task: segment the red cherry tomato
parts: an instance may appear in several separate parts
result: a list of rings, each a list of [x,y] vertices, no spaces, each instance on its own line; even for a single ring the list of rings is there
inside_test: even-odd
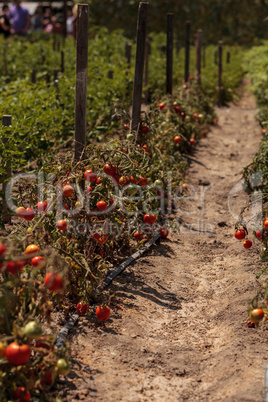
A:
[[[84,174],[84,176],[85,180],[91,183],[94,183],[95,182],[97,178],[97,174],[93,173],[92,170],[87,170]]]
[[[100,211],[104,211],[107,207],[107,203],[104,201],[100,201],[97,203],[97,207]]]
[[[175,136],[174,138],[174,142],[178,144],[182,143],[181,142],[181,137],[179,136]]]
[[[60,220],[59,222],[58,220],[57,227],[59,230],[66,230],[67,228],[67,222],[64,220]]]
[[[251,248],[252,244],[252,241],[249,239],[245,239],[243,243],[244,248],[248,249]]]
[[[33,267],[35,267],[41,269],[45,267],[46,263],[45,259],[43,259],[45,258],[41,256],[37,256],[33,258],[32,258],[31,262]]]
[[[98,306],[96,310],[96,317],[101,321],[106,321],[110,316],[110,310],[109,306]]]
[[[27,208],[25,211],[24,218],[25,220],[30,221],[35,217],[35,213],[33,209],[31,208]]]
[[[89,311],[90,305],[87,303],[83,303],[81,300],[76,306],[76,310],[77,314],[81,315],[85,315]]]
[[[12,342],[6,347],[5,352],[6,357],[9,362],[14,365],[22,365],[26,363],[29,359],[30,357],[31,351],[28,345],[26,344],[19,345],[17,342]]]
[[[240,229],[236,231],[234,235],[236,239],[241,240],[243,240],[245,238],[246,234],[245,230],[244,229]]]
[[[55,273],[51,272],[50,272],[46,274],[44,278],[44,283],[47,289],[54,292],[58,292],[62,289],[63,285],[63,278],[59,275]]]
[[[152,225],[156,222],[156,218],[154,214],[148,214],[150,213],[146,214],[145,214],[143,218],[144,223],[146,223]]]
[[[13,398],[15,401],[24,402],[29,402],[31,398],[31,396],[30,392],[23,387],[19,387],[15,389],[13,393]]]

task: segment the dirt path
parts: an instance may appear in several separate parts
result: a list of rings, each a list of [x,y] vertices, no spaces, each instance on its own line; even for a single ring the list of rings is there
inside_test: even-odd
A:
[[[217,110],[220,124],[213,129],[197,148],[189,169],[189,194],[195,193],[195,200],[188,200],[178,214],[186,225],[181,227],[181,233],[173,235],[134,264],[112,285],[116,295],[112,315],[105,325],[94,324],[91,319],[81,318],[71,334],[73,369],[67,378],[59,383],[56,390],[64,401],[78,400],[107,401],[244,401],[264,401],[263,381],[267,355],[267,333],[265,329],[250,329],[245,326],[247,319],[247,300],[254,295],[256,288],[255,276],[260,270],[258,259],[258,246],[256,240],[251,250],[245,250],[233,236],[235,219],[229,211],[227,202],[229,193],[241,177],[241,169],[251,161],[260,141],[260,129],[254,118],[255,104],[253,97],[245,91],[239,105]],[[231,206],[234,213],[239,211],[248,198],[242,192],[232,197]]]

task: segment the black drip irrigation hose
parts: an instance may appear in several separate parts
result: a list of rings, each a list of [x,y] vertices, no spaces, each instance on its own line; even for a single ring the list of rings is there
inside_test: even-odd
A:
[[[161,235],[157,234],[149,241],[142,246],[140,250],[137,251],[129,257],[106,277],[103,282],[100,288],[96,289],[95,295],[99,290],[103,290],[105,288],[120,274],[126,269],[128,265],[129,265],[138,258],[154,244],[160,244],[160,236]],[[55,347],[59,348],[62,346],[66,339],[70,330],[76,323],[79,317],[78,313],[74,313],[69,319],[63,327],[60,332],[55,343]]]

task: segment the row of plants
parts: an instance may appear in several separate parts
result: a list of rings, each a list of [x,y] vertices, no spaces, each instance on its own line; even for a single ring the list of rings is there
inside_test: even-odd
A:
[[[129,131],[129,116],[126,104],[125,86],[129,79],[123,80],[121,71],[121,84],[114,93],[108,89],[109,95],[96,94],[102,101],[94,112],[88,130],[91,141],[83,161],[75,164],[72,150],[59,154],[57,145],[70,136],[73,116],[71,112],[74,95],[74,78],[60,77],[57,90],[55,85],[32,84],[22,79],[10,82],[3,93],[5,98],[13,106],[12,113],[4,111],[16,117],[11,134],[2,130],[2,175],[8,162],[12,158],[14,180],[19,168],[23,168],[24,162],[36,157],[36,167],[15,181],[8,201],[13,213],[13,226],[2,232],[0,255],[0,396],[2,401],[15,400],[24,401],[34,397],[44,401],[48,398],[47,391],[58,375],[66,375],[70,369],[67,346],[57,350],[54,344],[57,329],[52,312],[63,311],[66,317],[73,312],[90,315],[93,320],[106,321],[110,314],[109,303],[110,295],[102,290],[103,280],[109,271],[129,252],[138,248],[157,232],[165,239],[171,230],[178,230],[178,223],[172,214],[187,191],[186,171],[188,166],[184,154],[193,152],[196,142],[208,133],[208,125],[218,123],[213,109],[214,99],[196,84],[192,76],[188,85],[179,85],[172,97],[162,95],[160,90],[151,94],[152,103],[142,118],[136,143],[136,134]],[[34,137],[37,141],[33,148],[35,155],[28,154],[28,144]],[[43,152],[38,141],[40,136],[46,136],[47,145]],[[91,127],[99,128],[100,138],[92,135]],[[27,90],[21,92],[21,82],[27,83]],[[91,102],[95,92],[91,89],[88,96]],[[98,78],[99,91],[103,90],[103,83]],[[41,99],[36,95],[40,92],[44,95]],[[116,78],[113,84],[116,88]]]
[[[1,330],[0,390],[1,400],[6,401],[12,399],[29,400],[31,394],[41,400],[47,398],[47,390],[57,376],[67,374],[70,368],[67,348],[57,349],[54,345],[56,331],[51,320],[51,311],[64,310],[66,317],[74,311],[92,316],[93,323],[96,319],[106,320],[109,316],[109,294],[102,293],[102,282],[109,271],[125,255],[138,248],[157,232],[164,238],[168,236],[170,230],[177,230],[178,223],[172,218],[174,210],[188,189],[185,177],[187,164],[182,154],[192,152],[197,141],[207,134],[208,124],[216,123],[212,100],[193,82],[187,86],[180,87],[173,98],[165,97],[155,102],[144,116],[140,129],[138,145],[133,142],[133,135],[124,122],[124,113],[119,109],[118,121],[125,131],[125,139],[120,141],[113,139],[103,145],[94,144],[87,147],[85,160],[74,164],[73,152],[51,159],[44,159],[42,171],[32,170],[30,178],[26,176],[15,185],[10,202],[14,201],[14,218],[16,222],[11,233],[1,239],[1,253],[0,310]]]
[[[268,49],[268,43],[264,41],[262,45],[254,47],[247,52],[242,66],[245,70],[250,81],[250,87],[256,98],[258,111],[256,117],[260,125],[260,134],[261,140],[259,149],[255,155],[253,161],[243,169],[244,187],[245,191],[249,194],[249,206],[241,211],[240,221],[237,223],[235,236],[238,240],[242,240],[245,248],[251,248],[253,237],[259,244],[260,259],[263,263],[263,267],[261,271],[256,277],[260,281],[256,295],[248,303],[248,310],[250,320],[247,325],[253,327],[266,319],[268,312],[268,284],[267,273],[268,251],[268,109],[267,104],[268,82],[267,76],[268,66],[266,56]],[[249,220],[244,218],[247,208],[254,208],[256,204],[261,205],[261,208],[257,208],[259,212]]]

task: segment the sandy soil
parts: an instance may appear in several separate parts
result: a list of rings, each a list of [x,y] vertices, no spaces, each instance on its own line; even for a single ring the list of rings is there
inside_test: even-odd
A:
[[[230,198],[229,193],[241,178],[242,168],[251,161],[260,141],[260,128],[254,118],[256,112],[254,98],[246,91],[238,104],[217,110],[219,123],[197,147],[189,167],[189,195],[195,194],[194,199],[185,201],[177,216],[183,220],[180,233],[174,233],[159,246],[155,246],[143,257],[129,267],[114,283],[111,288],[117,294],[113,301],[111,318],[103,325],[96,322],[91,318],[81,318],[69,337],[72,349],[72,370],[68,377],[59,381],[52,392],[64,401],[80,400],[93,401],[227,401],[262,401],[264,397],[264,377],[267,355],[267,329],[247,328],[247,300],[253,296],[257,288],[255,276],[260,270],[261,265],[258,256],[259,246],[254,239],[252,249],[246,250],[234,237],[235,216],[246,203],[247,197],[242,191]],[[228,199],[230,203],[233,213],[229,212]]]

